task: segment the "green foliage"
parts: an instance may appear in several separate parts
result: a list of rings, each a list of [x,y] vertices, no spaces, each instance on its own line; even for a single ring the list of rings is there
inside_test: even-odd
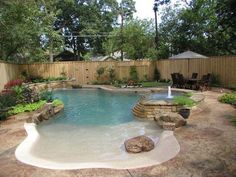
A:
[[[173,101],[174,103],[179,105],[182,106],[192,107],[193,106],[196,104],[194,100],[193,100],[188,97],[184,96],[175,96],[173,99]]]
[[[236,92],[232,92],[234,93],[227,93],[220,97],[218,100],[223,103],[232,104],[236,103]]]
[[[99,79],[104,73],[105,72],[105,68],[104,67],[100,67],[96,70],[98,77]]]
[[[191,92],[187,92],[183,94],[183,95],[187,97],[190,97],[194,94]]]
[[[36,110],[42,107],[46,102],[46,101],[41,100],[38,102],[26,104],[19,104],[13,107],[13,109],[9,111],[8,112],[9,115],[13,115],[25,112],[31,112]]]
[[[219,0],[211,1],[195,0],[191,0],[184,9],[182,6],[175,5],[176,8],[167,7],[164,12],[162,16],[162,21],[159,30],[160,34],[161,46],[165,46],[168,54],[177,54],[184,51],[188,50],[188,49],[196,52],[210,56],[219,55],[235,54],[236,52],[235,48],[236,44],[234,39],[236,26],[235,27],[236,22],[235,9],[236,2],[232,0]]]
[[[122,35],[119,28],[115,28],[111,34],[111,36],[105,44],[104,42],[104,48],[106,49],[106,53],[109,54],[118,51],[122,48],[126,56],[125,55],[126,58],[135,59],[135,60],[140,59],[149,58],[156,59],[156,51],[154,43],[154,32],[152,31],[153,27],[151,21],[145,20],[133,19],[132,21],[128,21],[124,26],[122,29]]]
[[[40,100],[44,100],[48,102],[52,102],[53,100],[53,95],[52,91],[43,91],[45,92],[41,92],[40,95]]]
[[[54,107],[61,106],[59,105],[63,105],[63,102],[61,100],[57,99],[55,99],[55,101],[54,99],[52,103]]]
[[[129,71],[130,77],[130,79],[136,82],[138,82],[139,78],[138,79],[138,74],[136,68],[136,66],[131,66],[130,69],[130,73]]]
[[[31,0],[22,2],[20,1],[2,1],[0,9],[1,13],[0,18],[1,23],[0,34],[0,58],[6,60],[10,60],[18,62],[43,61],[46,59],[44,50],[48,48],[48,43],[54,40],[54,47],[56,47],[56,41],[61,38],[58,31],[55,31],[53,25],[55,18],[55,14],[51,10],[49,15],[46,11],[46,5],[45,7],[40,3],[44,1],[38,1],[36,2]]]
[[[24,88],[23,86],[14,86],[13,88],[12,86],[12,91],[15,93],[16,97],[18,103],[22,101],[23,100],[23,96]]]
[[[0,109],[3,109],[8,108],[12,106],[16,105],[16,101],[17,101],[15,96],[13,94],[9,94],[10,93],[6,94],[0,94]]]
[[[115,69],[111,67],[108,69],[108,70],[110,82],[113,82],[115,78]]]

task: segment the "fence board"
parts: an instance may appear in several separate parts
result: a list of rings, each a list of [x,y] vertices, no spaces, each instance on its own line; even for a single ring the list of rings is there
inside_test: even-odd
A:
[[[114,68],[115,70],[116,79],[122,80],[122,79],[130,77],[130,66],[136,66],[138,74],[140,80],[145,80],[146,78],[150,80],[153,79],[154,71],[155,67],[159,70],[162,79],[171,79],[171,73],[177,72],[181,73],[186,77],[191,77],[192,72],[197,72],[199,80],[204,74],[211,73],[219,76],[221,82],[224,86],[228,87],[232,85],[236,85],[236,56],[223,56],[221,57],[212,57],[205,59],[184,59],[160,60],[155,62],[146,60],[140,61],[133,61],[119,62],[115,61],[93,62],[85,62],[79,61],[65,62],[43,63],[24,64],[18,65],[4,62],[0,62],[0,70],[1,74],[0,79],[0,90],[3,89],[4,84],[10,80],[18,78],[23,71],[25,71],[32,75],[39,75],[43,77],[57,77],[61,76],[63,72],[70,78],[75,78],[76,82],[80,84],[91,84],[97,80],[97,69],[101,67],[106,68],[106,76],[102,79],[108,79],[109,77],[108,68]]]

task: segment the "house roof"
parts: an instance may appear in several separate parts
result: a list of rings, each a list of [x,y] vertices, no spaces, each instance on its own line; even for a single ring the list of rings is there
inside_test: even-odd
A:
[[[182,53],[181,53],[177,55],[175,55],[171,57],[168,58],[170,59],[184,59],[199,58],[209,58],[205,56],[191,51],[187,51]]]

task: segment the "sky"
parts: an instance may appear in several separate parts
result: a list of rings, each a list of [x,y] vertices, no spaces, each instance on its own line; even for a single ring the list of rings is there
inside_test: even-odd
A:
[[[154,0],[134,0],[135,2],[136,11],[137,11],[134,15],[134,17],[137,17],[141,19],[147,19],[145,18],[152,19],[150,18],[154,19],[154,13],[153,8],[154,4]],[[180,2],[180,0],[171,0],[171,5],[175,4],[176,2]],[[158,22],[160,19],[160,12],[158,15]],[[160,9],[164,8],[162,7],[164,6],[160,7]]]
[[[136,2],[135,5],[137,13],[136,11],[135,16],[136,17],[143,19],[147,18],[151,19],[149,18],[154,18],[154,12],[153,10],[154,0],[133,0]]]

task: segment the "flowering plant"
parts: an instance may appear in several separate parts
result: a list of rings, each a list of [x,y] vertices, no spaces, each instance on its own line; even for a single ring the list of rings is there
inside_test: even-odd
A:
[[[13,87],[17,86],[21,86],[23,82],[21,79],[15,79],[17,80],[12,80],[8,82],[8,83],[4,85],[4,89],[6,89],[7,90],[12,88]]]

